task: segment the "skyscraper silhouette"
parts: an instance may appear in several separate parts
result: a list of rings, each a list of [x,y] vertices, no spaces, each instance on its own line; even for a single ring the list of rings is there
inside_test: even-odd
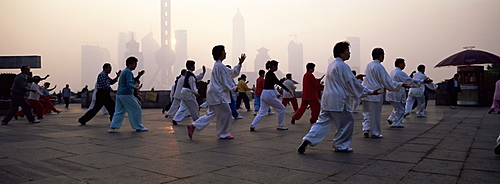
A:
[[[126,43],[126,51],[124,55],[124,58],[127,58],[131,56],[135,56],[139,61],[137,65],[136,71],[139,71],[144,69],[144,66],[143,53],[139,51],[140,44],[136,41],[135,40],[133,35],[132,33],[132,37],[129,42]],[[121,61],[124,63],[125,61],[126,60]]]
[[[269,52],[269,49],[265,48],[266,47],[262,47],[257,50],[258,52],[258,53],[255,59],[254,64],[254,71],[259,72],[257,71],[262,70],[260,69],[266,70],[265,65],[266,62],[271,59],[271,58],[268,52]]]
[[[233,28],[232,43],[233,41],[232,49],[232,53],[231,57],[232,65],[235,66],[238,62],[238,57],[240,57],[241,53],[245,52],[246,47],[245,46],[246,42],[245,41],[245,32],[244,19],[240,12],[238,8],[236,13],[233,18]],[[247,71],[249,70],[248,65],[248,63],[242,66],[242,71]]]
[[[83,45],[81,49],[81,74],[81,78],[82,86],[88,85],[90,89],[94,88],[98,73],[102,71],[102,64],[110,62],[110,53],[108,49],[102,47],[90,45]]]
[[[143,78],[144,89],[149,89],[153,86],[152,81],[159,80],[157,79],[153,79],[154,76],[150,74],[157,69],[157,65],[155,62],[155,53],[159,50],[160,46],[156,40],[154,39],[152,31],[145,36],[141,39],[141,50],[143,54],[143,58],[144,68],[146,71],[151,72],[151,73],[147,73],[150,75],[144,75]]]
[[[153,73],[153,85],[156,85],[157,88],[169,89],[172,84],[174,83],[175,79],[175,75],[172,71],[172,67],[176,61],[176,57],[175,53],[171,48],[171,0],[161,0],[161,7],[160,11],[161,19],[161,42],[160,44],[161,48],[156,52],[155,59],[157,65],[157,69]],[[160,81],[156,80],[160,74]]]
[[[362,73],[365,71],[360,71],[361,61],[360,57],[361,53],[360,48],[360,38],[358,37],[347,37],[347,41],[351,42],[350,43],[350,48],[351,56],[347,63],[351,68],[351,69],[356,71],[358,73]]]
[[[176,42],[175,46],[176,60],[175,66],[174,64],[173,74],[176,75],[180,74],[181,69],[185,68],[185,63],[188,58],[187,49],[187,30],[176,30],[175,33]]]
[[[121,70],[121,69],[125,68],[125,60],[124,56],[126,51],[126,43],[130,41],[130,39],[132,36],[132,32],[124,33],[125,32],[121,32],[118,34],[117,41],[117,61],[116,65],[112,65],[113,67]]]
[[[305,72],[305,66],[303,56],[303,47],[302,43],[297,43],[297,42],[293,40],[289,42],[288,49],[288,73],[292,73],[293,79],[296,81],[301,82],[302,80],[303,75]],[[300,85],[296,87],[300,87]]]

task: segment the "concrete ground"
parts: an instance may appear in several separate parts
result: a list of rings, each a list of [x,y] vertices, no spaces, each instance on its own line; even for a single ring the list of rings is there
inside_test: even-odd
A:
[[[407,117],[403,123],[406,127],[402,129],[390,129],[386,119],[392,109],[388,104],[383,106],[382,123],[383,139],[364,139],[361,131],[362,113],[355,114],[355,131],[351,145],[354,149],[354,153],[336,153],[331,146],[335,127],[331,130],[324,141],[315,147],[308,147],[305,154],[297,154],[297,148],[302,138],[309,130],[309,110],[294,126],[289,123],[294,109],[287,107],[285,124],[290,129],[286,131],[276,130],[277,115],[270,115],[265,117],[255,132],[249,132],[249,126],[254,117],[251,112],[240,110],[243,119],[233,120],[233,132],[234,140],[220,140],[215,135],[215,122],[211,124],[203,131],[195,133],[192,140],[188,139],[186,126],[193,120],[186,118],[175,127],[170,123],[172,119],[165,119],[161,113],[161,109],[143,109],[143,124],[151,130],[147,132],[135,132],[130,126],[127,118],[118,133],[107,133],[109,122],[108,116],[99,114],[85,126],[80,126],[77,120],[85,111],[79,104],[71,104],[69,110],[59,105],[55,107],[65,111],[60,114],[47,114],[40,124],[28,124],[25,117],[0,127],[0,184],[11,183],[498,183],[500,179],[500,157],[493,153],[496,139],[500,133],[500,114],[486,114],[488,107],[461,107],[454,109],[444,106],[434,106],[431,100],[426,118],[417,118],[414,113]],[[200,114],[204,114],[206,109],[202,109]]]

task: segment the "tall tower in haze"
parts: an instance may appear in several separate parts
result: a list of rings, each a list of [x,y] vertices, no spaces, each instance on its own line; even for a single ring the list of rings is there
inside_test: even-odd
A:
[[[141,50],[143,54],[143,58],[144,68],[147,71],[151,73],[156,70],[157,66],[155,63],[155,53],[159,50],[160,46],[153,36],[153,32],[151,32],[144,36],[141,40]],[[153,75],[146,75],[142,77],[144,78],[143,82],[145,89],[148,89],[152,87]]]
[[[302,77],[305,72],[305,66],[303,56],[303,47],[302,43],[298,43],[295,41],[290,41],[288,47],[288,73],[292,73],[293,79],[296,81],[302,81]]]
[[[265,48],[266,47],[262,47],[257,50],[258,52],[258,53],[255,59],[254,64],[254,71],[258,73],[259,70],[261,69],[266,70],[265,65],[266,62],[271,58],[268,52],[269,52],[269,49]]]
[[[174,66],[173,73],[173,74],[177,75],[180,73],[181,69],[185,68],[185,62],[186,62],[188,58],[187,49],[187,30],[176,30],[175,33],[175,38],[176,44],[175,43],[176,62]]]
[[[176,60],[175,52],[171,48],[171,0],[161,0],[160,8],[161,24],[161,41],[160,45],[162,47],[156,52],[155,61],[156,59],[157,68],[152,75],[153,75],[153,79],[152,83],[158,89],[170,89],[170,86],[174,83],[175,79],[175,75],[172,71],[172,67]],[[161,80],[156,80],[159,78]],[[157,76],[160,75],[160,77]]]
[[[238,8],[236,13],[233,18],[233,28],[232,43],[233,41],[232,48],[232,54],[231,56],[232,60],[232,64],[233,66],[237,64],[238,62],[238,57],[240,57],[241,53],[245,52],[245,32],[244,19],[240,12]],[[248,71],[250,67],[246,67],[248,63],[246,63],[246,64],[242,66],[242,71]]]
[[[90,45],[83,45],[81,48],[81,86],[88,85],[89,89],[93,89],[96,82],[97,76],[102,70],[102,64],[110,62],[110,53],[108,49],[102,47]],[[119,70],[114,70],[117,71]]]
[[[360,38],[358,37],[347,37],[347,41],[351,42],[350,43],[350,49],[351,55],[350,59],[346,62],[350,67],[351,69],[356,71],[359,75],[359,73],[364,73],[364,71],[361,71],[361,61],[360,57],[361,53],[360,45]]]
[[[134,39],[133,35],[132,33],[132,37],[129,42],[126,43],[126,51],[124,55],[124,57],[125,59],[123,61],[124,63],[126,58],[127,58],[131,56],[135,56],[139,61],[137,66],[136,71],[140,71],[144,69],[144,66],[143,53],[139,51],[140,44]]]
[[[120,70],[125,68],[125,60],[124,55],[126,51],[126,43],[131,40],[130,39],[132,36],[132,32],[126,32],[128,33],[122,32],[120,32],[117,39],[117,65],[113,65],[113,68],[116,68]]]

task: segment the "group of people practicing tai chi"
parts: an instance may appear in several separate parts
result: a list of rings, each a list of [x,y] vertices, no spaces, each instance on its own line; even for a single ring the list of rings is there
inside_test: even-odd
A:
[[[328,66],[326,75],[316,79],[313,73],[316,65],[312,62],[306,65],[306,72],[303,78],[303,89],[302,102],[299,109],[293,102],[295,87],[287,81],[283,84],[274,73],[278,70],[278,61],[274,60],[267,61],[265,65],[267,72],[259,70],[259,78],[257,82],[258,98],[255,103],[259,105],[256,109],[255,117],[250,125],[250,131],[256,131],[262,119],[269,111],[271,106],[277,112],[278,116],[277,130],[289,130],[284,126],[285,112],[285,102],[280,102],[275,91],[275,85],[279,86],[285,91],[283,96],[287,98],[294,106],[295,112],[290,123],[294,124],[302,117],[306,109],[310,106],[311,112],[311,117],[308,121],[313,124],[308,133],[303,137],[302,142],[298,148],[298,153],[304,153],[308,145],[314,146],[321,142],[334,124],[337,130],[334,140],[334,149],[338,152],[353,152],[349,146],[353,136],[354,119],[352,115],[352,99],[361,99],[363,107],[363,132],[365,137],[374,138],[383,138],[380,128],[381,114],[384,90],[388,90],[386,98],[392,105],[394,109],[388,120],[392,128],[404,128],[400,121],[411,112],[411,104],[417,99],[420,106],[417,116],[425,116],[425,101],[421,100],[423,85],[435,86],[425,74],[425,66],[419,66],[418,71],[412,78],[402,71],[406,65],[402,57],[395,60],[395,69],[389,74],[381,64],[384,60],[385,54],[383,48],[375,48],[372,52],[373,61],[367,65],[364,81],[360,82],[359,77],[353,74],[350,67],[345,63],[350,57],[350,43],[343,41],[335,44],[333,51],[335,59]],[[237,77],[246,58],[244,52],[239,58],[238,64],[233,67],[222,64],[226,57],[225,47],[221,44],[212,48],[212,54],[214,61],[210,82],[207,87],[206,98],[206,104],[208,108],[205,115],[200,117],[198,104],[196,98],[200,96],[196,83],[204,77],[206,70],[204,65],[202,74],[194,75],[195,61],[191,60],[186,61],[186,70],[181,71],[181,75],[177,78],[172,90],[172,105],[164,117],[173,117],[172,123],[175,125],[185,117],[190,115],[194,122],[186,126],[189,138],[193,139],[193,135],[196,130],[200,131],[207,127],[212,121],[216,120],[216,134],[221,139],[235,139],[231,133],[232,117],[240,119],[232,114],[230,103],[232,102],[231,92],[236,90],[238,85],[232,80]],[[104,105],[109,112],[111,124],[108,132],[112,133],[121,127],[125,113],[128,112],[131,125],[137,131],[148,131],[142,124],[141,108],[137,99],[134,95],[139,89],[137,82],[144,72],[140,72],[135,78],[131,72],[137,67],[138,58],[130,57],[126,60],[127,67],[122,71],[118,71],[115,78],[110,78],[111,64],[103,64],[103,71],[98,75],[96,85],[96,98],[95,105],[82,116],[78,121],[83,125],[93,118]],[[110,98],[111,85],[118,82],[118,89],[115,102]],[[405,88],[411,88],[407,99]],[[324,77],[324,84],[320,83]],[[287,80],[292,80],[290,75]],[[246,99],[242,94],[241,99]],[[251,111],[247,105],[247,110]]]

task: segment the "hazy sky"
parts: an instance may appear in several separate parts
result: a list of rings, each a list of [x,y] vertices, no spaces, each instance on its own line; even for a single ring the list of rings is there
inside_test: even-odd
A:
[[[211,48],[217,44],[225,44],[227,53],[231,54],[232,19],[238,8],[245,19],[246,35],[247,62],[253,62],[257,53],[257,49],[263,46],[269,49],[271,57],[280,61],[280,69],[287,71],[287,44],[297,36],[297,40],[303,44],[305,62],[310,61],[317,63],[317,71],[325,72],[328,59],[332,53],[332,47],[337,41],[344,40],[348,37],[361,37],[361,64],[362,70],[371,59],[370,52],[375,47],[383,47],[386,53],[384,65],[388,71],[393,69],[393,62],[396,57],[404,57],[407,61],[407,74],[416,69],[417,64],[424,64],[428,67],[426,74],[436,81],[441,81],[452,76],[457,67],[432,68],[441,60],[452,54],[461,51],[463,46],[474,45],[478,49],[500,54],[500,1],[496,0],[298,0],[172,0],[172,32],[181,29],[187,30],[188,38],[188,56],[200,63],[212,68]],[[96,45],[107,48],[111,54],[111,58],[115,63],[117,59],[116,49],[118,32],[134,31],[138,41],[148,33],[152,31],[156,40],[160,40],[160,0],[0,0],[0,55],[22,55],[37,54],[42,56],[42,69],[35,69],[34,73],[40,75],[51,74],[50,81],[60,89],[68,82],[74,91],[79,90],[83,87],[80,80],[81,46],[85,44]],[[0,72],[20,73],[18,69],[4,70]],[[154,71],[146,71],[146,75],[150,74]]]

